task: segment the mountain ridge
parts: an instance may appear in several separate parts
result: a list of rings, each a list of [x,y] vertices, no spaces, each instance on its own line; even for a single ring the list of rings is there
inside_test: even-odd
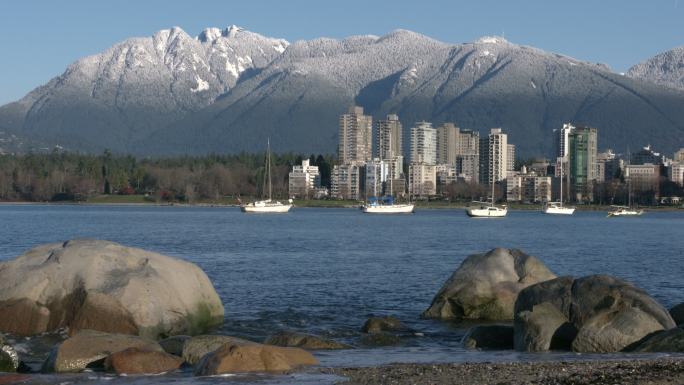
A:
[[[362,35],[339,39],[322,38],[292,42],[266,37],[233,25],[224,29],[206,28],[193,38],[178,27],[162,30],[148,37],[128,39],[104,51],[73,62],[66,71],[18,101],[0,107],[0,128],[19,136],[80,151],[98,152],[104,149],[141,155],[228,153],[262,150],[264,137],[271,136],[275,151],[335,152],[338,116],[353,104],[361,105],[376,118],[397,112],[405,126],[405,137],[414,121],[453,122],[462,127],[484,131],[492,127],[503,127],[522,156],[548,155],[553,151],[552,130],[567,121],[599,127],[600,146],[619,149],[651,143],[668,152],[684,134],[684,114],[678,106],[684,101],[684,91],[657,85],[651,81],[615,74],[607,66],[508,42],[501,37],[485,36],[471,43],[448,44],[409,30],[395,30],[383,36]]]

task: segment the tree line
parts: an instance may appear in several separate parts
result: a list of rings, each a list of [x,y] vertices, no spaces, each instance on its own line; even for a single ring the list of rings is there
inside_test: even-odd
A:
[[[217,200],[229,197],[251,197],[262,196],[265,176],[265,154],[208,155],[199,157],[188,156],[154,159],[137,159],[131,156],[116,155],[106,150],[102,155],[93,155],[56,152],[46,154],[0,155],[0,201],[80,201],[101,194],[119,194],[123,195],[144,194],[151,200],[189,202],[201,200]],[[272,180],[274,196],[288,197],[288,174],[294,164],[300,164],[304,156],[291,153],[272,155]],[[329,155],[309,156],[311,164],[319,167],[323,186],[329,186],[333,157]]]

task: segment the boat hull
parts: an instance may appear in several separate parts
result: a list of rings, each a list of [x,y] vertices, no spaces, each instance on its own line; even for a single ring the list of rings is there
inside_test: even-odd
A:
[[[249,205],[241,206],[241,210],[246,213],[287,213],[292,208],[292,204],[284,204],[280,205],[271,205],[259,206]]]
[[[575,207],[547,207],[542,211],[546,214],[559,215],[573,215],[575,211]]]
[[[488,207],[486,208],[467,208],[466,213],[469,217],[480,218],[499,218],[507,216],[507,208],[495,208],[493,209]]]
[[[639,216],[643,214],[643,210],[620,210],[616,211],[607,213],[609,217],[626,216],[628,217],[633,216]]]
[[[375,214],[404,214],[413,213],[415,205],[411,204],[399,204],[395,205],[366,205],[362,206],[362,210],[364,213]]]

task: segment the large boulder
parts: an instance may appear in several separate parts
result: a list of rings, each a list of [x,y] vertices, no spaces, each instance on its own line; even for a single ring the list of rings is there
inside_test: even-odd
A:
[[[203,356],[216,350],[226,344],[238,345],[247,344],[256,344],[253,342],[235,337],[218,335],[200,335],[189,339],[184,343],[182,353],[182,358],[188,363],[192,365],[198,363]]]
[[[520,292],[515,307],[515,346],[517,350],[530,351],[540,351],[557,348],[570,348],[576,352],[619,352],[629,345],[658,330],[669,329],[676,325],[666,310],[645,292],[625,281],[604,275],[594,275],[577,279],[570,277],[563,277],[531,286]]]
[[[13,260],[0,263],[0,331],[26,336],[52,331],[66,327],[73,333],[84,328],[114,333],[133,334],[153,338],[177,334],[198,334],[223,321],[224,310],[219,297],[205,273],[196,265],[182,260],[135,248],[126,247],[109,241],[77,240],[37,247]]]
[[[312,335],[287,331],[281,331],[271,336],[265,340],[264,344],[285,347],[296,347],[308,350],[326,350],[349,349],[353,347],[332,340]]]
[[[156,374],[168,372],[176,370],[183,364],[183,360],[176,356],[163,352],[146,350],[138,348],[129,348],[112,354],[107,357],[104,364],[106,370],[114,372],[119,375],[126,374]]]
[[[673,307],[669,312],[671,316],[677,325],[681,325],[684,326],[684,303],[683,303]]]
[[[77,372],[93,366],[103,366],[106,358],[112,354],[131,348],[136,348],[148,351],[164,352],[161,346],[154,341],[135,336],[122,334],[113,334],[89,330],[84,330],[67,339],[55,347],[42,367],[44,372]]]
[[[556,277],[538,258],[528,255],[517,249],[496,248],[484,254],[476,254],[468,256],[460,266],[444,284],[433,300],[431,305],[423,314],[424,318],[451,319],[512,320],[514,315],[514,305],[519,292],[530,285],[552,279]]]
[[[184,346],[187,341],[193,337],[185,335],[175,335],[159,341],[160,346],[164,349],[165,352],[176,356],[182,357],[183,353]]]
[[[684,329],[678,327],[668,330],[652,333],[641,340],[627,347],[624,351],[639,352],[676,352],[680,353],[684,352]]]
[[[470,328],[469,330],[463,338],[462,343],[465,348],[470,349],[495,350],[504,350],[513,349],[514,335],[514,331],[512,325],[480,325]]]
[[[299,348],[289,348],[258,344],[236,344],[228,343],[223,345],[218,349],[204,356],[195,368],[195,375],[206,376],[233,373],[268,372],[286,372],[303,366],[318,365],[318,360],[311,353]]]

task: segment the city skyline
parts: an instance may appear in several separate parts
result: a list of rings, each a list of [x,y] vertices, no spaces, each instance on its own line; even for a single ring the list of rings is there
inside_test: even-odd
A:
[[[162,1],[137,2],[127,1],[112,3],[77,1],[64,4],[45,1],[30,1],[18,3],[4,3],[0,15],[0,42],[13,59],[4,63],[0,76],[0,105],[19,99],[35,87],[62,73],[69,64],[82,57],[100,52],[125,39],[152,35],[159,30],[179,26],[195,37],[207,27],[224,27],[235,24],[266,36],[284,38],[291,42],[326,37],[341,39],[349,36],[371,34],[380,36],[396,29],[408,29],[447,43],[460,43],[473,41],[482,36],[502,35],[514,43],[531,46],[592,62],[605,63],[618,73],[661,52],[684,44],[681,21],[684,9],[678,0],[667,0],[651,4],[635,4],[613,1],[599,3],[584,1],[562,4],[551,4],[538,0],[527,2],[492,1],[479,3],[434,1],[416,8],[406,1],[393,2],[392,7],[380,2],[365,3],[355,0],[344,4],[318,4],[312,1],[299,1],[296,5],[268,2],[267,6],[260,4],[208,2],[203,8],[192,4],[174,3],[172,7]],[[351,25],[330,16],[351,9],[358,10],[357,22]],[[583,28],[573,29],[571,34],[556,25],[559,19],[582,20]],[[659,28],[649,28],[656,21]],[[206,7],[214,10],[207,14]]]

